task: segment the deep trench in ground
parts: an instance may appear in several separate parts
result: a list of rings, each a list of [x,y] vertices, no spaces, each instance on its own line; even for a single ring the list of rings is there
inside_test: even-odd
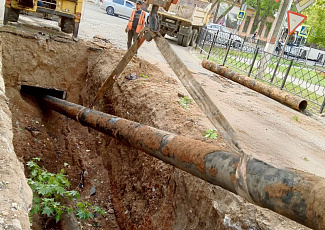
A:
[[[24,165],[31,159],[37,157],[41,158],[40,165],[55,174],[64,168],[71,183],[71,188],[80,191],[82,201],[87,201],[107,211],[107,217],[99,216],[92,220],[78,223],[86,229],[275,229],[292,229],[300,225],[272,212],[245,202],[242,198],[181,171],[139,151],[86,127],[64,116],[39,105],[35,98],[19,93],[19,85],[23,84],[67,90],[67,101],[86,106],[90,104],[102,83],[126,51],[116,49],[101,39],[91,42],[56,41],[43,38],[25,38],[15,34],[1,33],[3,56],[3,72],[10,109],[12,113],[13,139],[15,152],[18,158]],[[208,128],[209,122],[195,104],[190,105],[188,110],[184,110],[178,103],[178,93],[186,93],[176,80],[166,75],[156,67],[138,58],[134,58],[114,85],[113,89],[96,105],[95,109],[171,132],[188,136],[203,141],[201,131]],[[73,229],[69,224],[62,224],[34,215],[32,229]],[[222,147],[227,147],[220,134],[217,139],[208,141]],[[137,72],[138,79],[130,81],[123,77],[130,72]],[[84,188],[78,188],[81,172],[85,172]],[[95,186],[96,194],[90,197],[90,189]],[[28,178],[29,172],[25,167],[25,173]],[[107,48],[102,50],[103,45]]]

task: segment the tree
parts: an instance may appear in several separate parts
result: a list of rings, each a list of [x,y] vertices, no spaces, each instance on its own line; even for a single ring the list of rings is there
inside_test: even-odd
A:
[[[233,0],[231,4],[232,5],[229,5],[227,9],[223,11],[219,17],[217,19],[217,13],[218,15],[219,8],[221,1],[222,0],[218,0],[214,1],[212,5],[212,10],[214,6],[217,5],[216,9],[215,10],[213,21],[215,23],[219,23],[222,18],[224,18],[235,5],[241,2],[240,0]]]
[[[279,2],[277,3],[273,0],[247,0],[246,2],[248,6],[249,6],[255,9],[254,21],[253,24],[252,28],[250,32],[252,35],[257,29],[259,24],[260,24],[258,34],[261,34],[263,28],[266,22],[267,17],[269,16],[273,16],[279,8],[280,3]]]
[[[314,4],[308,8],[301,13],[307,15],[307,21],[304,23],[312,27],[312,29],[307,41],[308,43],[312,44],[316,44],[320,47],[325,47],[325,0],[315,0]]]

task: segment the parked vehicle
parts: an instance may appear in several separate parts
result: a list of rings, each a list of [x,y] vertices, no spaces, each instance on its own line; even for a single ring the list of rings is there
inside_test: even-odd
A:
[[[206,0],[178,0],[177,4],[172,4],[167,12],[164,9],[160,8],[158,12],[160,27],[160,33],[163,37],[167,34],[172,37],[176,37],[178,41],[178,45],[186,47],[190,45],[194,45],[202,27],[205,26],[209,18],[212,4]]]
[[[25,11],[41,13],[47,15],[56,15],[60,18],[59,23],[62,32],[69,33],[73,33],[73,37],[76,38],[78,33],[79,26],[81,15],[83,1],[81,0],[27,0],[7,0],[5,4],[5,10],[4,14],[3,23],[5,25],[9,22],[18,22],[20,12]]]
[[[131,16],[132,12],[136,7],[135,3],[130,1],[124,0],[101,0],[100,8],[105,10],[108,15],[123,16],[124,16],[129,18]]]
[[[300,25],[290,37],[286,46],[284,52],[285,55],[294,57],[298,59],[305,59],[316,62],[323,63],[325,62],[325,51],[305,46],[306,40],[306,38],[299,36],[299,32],[301,27]],[[284,44],[283,40],[284,41],[288,33],[288,28],[284,27],[282,31],[280,39],[282,40],[281,45],[281,51]]]
[[[233,47],[237,48],[241,48],[244,42],[244,39],[235,34],[232,34],[232,33],[228,28],[218,24],[210,23],[207,27],[208,33],[206,37],[206,40],[212,42],[212,40],[215,34],[217,35],[216,38],[215,42],[224,45],[228,45],[230,40],[232,41],[231,44]]]

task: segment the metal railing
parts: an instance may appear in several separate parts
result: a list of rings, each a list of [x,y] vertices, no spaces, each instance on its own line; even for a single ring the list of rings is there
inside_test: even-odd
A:
[[[245,39],[233,34],[226,35],[219,31],[214,31],[202,29],[196,43],[196,49],[200,49],[200,54],[204,57],[213,61],[220,65],[226,66],[248,76],[256,78],[308,100],[319,108],[319,112],[322,113],[325,106],[325,69],[315,63],[311,65],[298,61],[296,55],[293,59],[288,55],[281,57],[275,54],[266,52],[257,43],[246,42]]]

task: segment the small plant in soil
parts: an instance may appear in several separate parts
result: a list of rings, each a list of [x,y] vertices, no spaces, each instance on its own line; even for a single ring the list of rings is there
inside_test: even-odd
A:
[[[206,132],[201,133],[205,136],[204,137],[213,139],[217,139],[218,135],[216,132],[216,129],[207,129]]]
[[[141,77],[148,78],[149,78],[149,76],[144,74],[141,74]]]
[[[178,101],[181,106],[185,109],[189,108],[186,106],[190,104],[191,104],[193,100],[194,99],[191,99],[187,96],[182,97],[179,101]]]
[[[299,120],[298,116],[295,115],[293,118],[297,123]]]
[[[54,218],[56,222],[61,220],[62,215],[70,213],[74,211],[77,218],[82,220],[86,220],[90,218],[95,218],[93,213],[100,214],[105,216],[106,212],[98,207],[94,206],[87,202],[78,202],[75,209],[72,205],[66,205],[68,200],[73,201],[74,204],[80,196],[78,192],[74,190],[68,190],[70,183],[65,175],[65,170],[61,169],[60,173],[54,174],[49,172],[44,168],[42,168],[35,162],[40,161],[40,158],[34,158],[28,162],[27,165],[30,170],[30,178],[26,179],[33,192],[33,203],[32,208],[30,212],[30,216],[35,215],[43,215],[49,218]]]

